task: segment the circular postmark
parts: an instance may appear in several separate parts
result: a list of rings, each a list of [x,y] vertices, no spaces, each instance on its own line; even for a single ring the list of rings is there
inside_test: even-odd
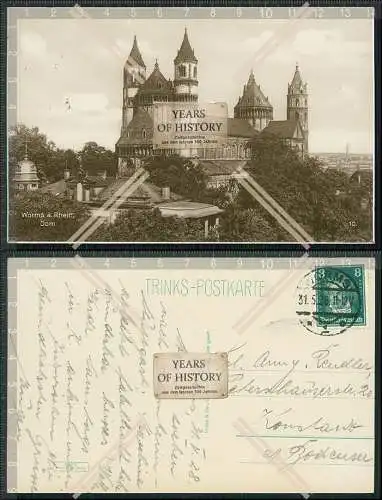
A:
[[[308,331],[317,335],[332,336],[343,333],[355,324],[360,316],[363,306],[363,295],[359,285],[350,272],[344,266],[332,267],[326,266],[316,268],[304,275],[298,284],[296,292],[296,312],[300,322]]]

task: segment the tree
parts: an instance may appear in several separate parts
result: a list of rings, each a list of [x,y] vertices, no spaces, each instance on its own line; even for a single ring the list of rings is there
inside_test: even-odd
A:
[[[17,165],[28,153],[28,158],[35,163],[38,175],[41,181],[47,180],[56,180],[56,166],[55,162],[57,149],[56,145],[52,141],[48,141],[47,137],[39,131],[38,127],[29,128],[22,124],[20,124],[11,128],[9,140],[9,169],[10,177],[13,177]]]
[[[236,205],[231,205],[226,211],[221,218],[221,222],[218,231],[220,241],[240,242],[245,241],[278,241],[279,237],[279,232],[276,226],[270,222],[255,208],[240,208]]]
[[[127,209],[120,213],[113,224],[108,226],[104,225],[94,234],[94,241],[119,241],[123,242],[136,241],[142,242],[177,241],[202,241],[204,238],[204,226],[203,221],[197,220],[190,220],[174,217],[170,217],[164,218],[158,209],[149,210],[145,209],[138,210],[134,209]]]
[[[58,148],[54,142],[47,139],[47,136],[39,131],[38,127],[27,128],[23,123],[11,128],[9,143],[9,166],[10,178],[13,178],[17,164],[24,158],[27,150],[29,159],[35,163],[37,169],[37,173],[41,183],[51,183],[62,179],[66,168],[70,170],[71,174],[76,178],[80,168],[80,158],[83,162],[82,168],[90,175],[95,175],[105,170],[109,176],[114,176],[117,168],[117,160],[114,152],[96,144],[95,142],[87,142],[80,153],[78,153],[71,149],[66,149]]]
[[[154,156],[148,159],[145,164],[145,169],[150,173],[150,182],[162,187],[169,187],[178,194],[193,200],[198,201],[201,194],[206,190],[207,184],[207,178],[201,166],[189,159],[184,158],[177,155],[172,155],[168,157],[164,156]]]
[[[68,200],[45,193],[35,192],[24,192],[18,194],[10,200],[9,236],[10,240],[21,241],[66,241],[73,235],[90,216],[89,212],[83,204]]]
[[[117,169],[117,158],[114,152],[98,145],[96,142],[87,142],[84,146],[80,153],[82,164],[82,168],[90,175],[96,175],[102,171],[106,171],[108,176],[115,176]]]
[[[359,215],[364,220],[369,220],[368,215],[363,212],[357,200],[349,178],[345,173],[335,170],[324,170],[318,160],[312,157],[301,158],[297,152],[289,147],[276,137],[259,135],[252,142],[252,157],[245,169],[258,184],[292,217],[317,241],[340,241],[357,240],[360,236],[361,225],[358,221]],[[258,207],[258,202],[245,189],[241,188],[236,202],[238,206],[237,210]],[[263,215],[273,227],[277,222],[264,212]],[[293,237],[284,231],[282,239],[293,240]],[[368,229],[362,225],[364,238]],[[368,237],[370,240],[371,232]]]

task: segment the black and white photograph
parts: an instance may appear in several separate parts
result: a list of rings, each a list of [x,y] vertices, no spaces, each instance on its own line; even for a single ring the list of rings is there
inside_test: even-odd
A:
[[[197,8],[197,15],[182,8],[147,8],[94,8],[87,11],[80,8],[8,8],[8,241],[12,243],[128,243],[141,242],[284,243],[307,242],[344,243],[372,243],[374,239],[374,59],[373,9],[367,8]]]

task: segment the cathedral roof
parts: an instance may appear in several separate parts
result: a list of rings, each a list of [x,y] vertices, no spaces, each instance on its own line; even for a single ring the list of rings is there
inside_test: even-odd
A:
[[[268,99],[261,90],[260,86],[256,83],[253,71],[251,71],[248,82],[244,87],[243,94],[238,101],[237,106],[242,107],[265,107],[270,108],[272,107]]]
[[[197,63],[198,61],[194,54],[194,52],[190,44],[187,33],[187,29],[185,29],[184,37],[180,48],[174,61],[175,64],[178,64],[182,62],[192,62]]]
[[[229,137],[238,137],[251,138],[259,133],[250,125],[250,123],[246,120],[238,118],[228,118],[227,124],[228,134]]]
[[[144,67],[145,69],[146,67],[139,49],[136,37],[135,35],[134,38],[133,46],[130,53],[129,58],[131,58],[139,65]]]
[[[300,91],[304,90],[305,85],[302,79],[299,68],[298,64],[296,64],[296,67],[294,75],[292,80],[288,87],[290,92],[291,91]]]
[[[285,120],[283,121],[270,121],[267,126],[263,129],[262,133],[266,134],[266,133],[270,134],[275,135],[284,139],[291,139],[295,137],[296,130],[300,123],[296,120]]]
[[[145,82],[141,85],[139,89],[138,94],[150,94],[154,93],[167,94],[172,92],[172,87],[171,83],[167,80],[161,72],[159,68],[158,62],[156,62],[154,68],[152,72]]]
[[[118,146],[145,145],[151,145],[153,137],[153,123],[152,119],[148,113],[142,108],[138,108],[131,121],[128,125],[126,129],[126,133],[119,139],[116,145]]]

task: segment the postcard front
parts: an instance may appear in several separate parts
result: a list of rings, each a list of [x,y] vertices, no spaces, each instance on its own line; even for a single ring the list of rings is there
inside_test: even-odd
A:
[[[374,260],[362,258],[240,259],[80,259],[10,259],[9,268],[8,452],[8,492],[264,492],[354,492],[372,492],[374,487],[374,341],[375,337]]]
[[[8,9],[8,173],[9,211],[8,240],[13,243],[107,242],[111,244],[125,242],[221,242],[232,243],[291,242],[372,243],[374,239],[373,207],[374,203],[374,9],[370,7],[311,7],[306,3],[300,7],[101,7],[18,7]]]

